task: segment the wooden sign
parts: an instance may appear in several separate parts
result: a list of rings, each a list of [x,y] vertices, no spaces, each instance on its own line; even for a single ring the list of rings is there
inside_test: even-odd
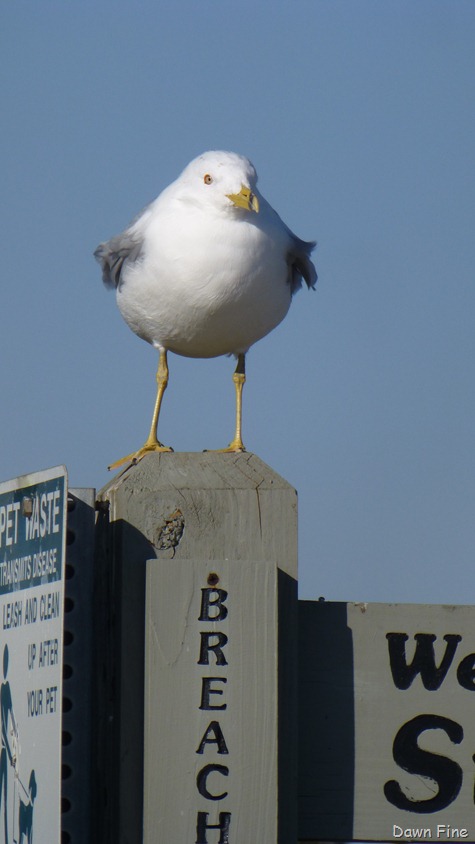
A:
[[[277,570],[275,564],[258,561],[187,561],[173,560],[151,560],[147,564],[145,711],[145,769],[144,842],[195,842],[199,844],[225,844],[242,841],[277,842],[278,801],[277,760],[278,729],[277,716],[278,691],[277,686]]]
[[[301,602],[300,611],[300,814],[299,840],[392,841],[475,841],[475,717],[475,611],[474,607],[385,604]]]

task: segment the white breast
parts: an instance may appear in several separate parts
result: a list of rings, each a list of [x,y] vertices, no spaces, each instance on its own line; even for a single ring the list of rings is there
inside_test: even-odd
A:
[[[189,216],[181,206],[178,214],[152,215],[145,236],[142,259],[126,269],[117,296],[118,305],[124,318],[133,331],[154,345],[188,357],[209,357],[245,351],[279,324],[290,307],[291,296],[286,259],[286,232],[279,233],[258,219],[252,222],[197,214],[195,208]]]

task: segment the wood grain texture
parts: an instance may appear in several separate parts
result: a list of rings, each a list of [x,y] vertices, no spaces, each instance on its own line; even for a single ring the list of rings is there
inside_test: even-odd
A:
[[[275,560],[281,570],[295,578],[297,573],[297,495],[293,488],[255,455],[246,453],[228,454],[206,452],[151,454],[112,481],[100,492],[100,497],[110,501],[112,520],[125,519],[138,527],[151,544],[158,558],[209,559]],[[157,532],[177,509],[184,514],[185,528],[180,544],[172,550],[161,550],[157,546]]]

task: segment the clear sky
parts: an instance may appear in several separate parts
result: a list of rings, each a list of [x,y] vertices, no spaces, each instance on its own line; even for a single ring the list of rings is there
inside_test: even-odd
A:
[[[293,484],[299,491],[300,597],[360,601],[474,603],[475,521],[474,401],[475,221],[475,3],[471,0],[339,0],[132,2],[21,0],[0,6],[1,124],[0,136],[2,268],[1,272],[0,479],[66,463],[71,486],[102,486],[108,479],[107,464],[142,444],[149,426],[155,390],[156,352],[127,329],[91,255],[98,242],[116,234],[200,152],[214,148],[230,149],[249,156],[257,168],[261,191],[300,238],[317,240],[317,292],[300,291],[284,323],[249,352],[244,402],[244,436],[247,447]],[[171,377],[160,422],[160,437],[178,450],[195,451],[227,445],[233,430],[232,359],[191,360],[170,356]]]

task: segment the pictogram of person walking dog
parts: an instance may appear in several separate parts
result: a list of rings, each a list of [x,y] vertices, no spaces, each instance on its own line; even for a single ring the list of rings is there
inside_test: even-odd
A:
[[[34,804],[37,794],[37,787],[35,771],[31,770],[27,789],[20,777],[19,766],[20,748],[18,724],[14,714],[10,684],[7,678],[9,661],[8,645],[5,645],[3,653],[3,680],[0,691],[1,742],[0,763],[0,817],[3,809],[4,844],[33,844],[33,812]],[[9,774],[9,768],[13,768],[13,797],[12,801],[13,823],[12,838],[9,837],[8,810]]]

